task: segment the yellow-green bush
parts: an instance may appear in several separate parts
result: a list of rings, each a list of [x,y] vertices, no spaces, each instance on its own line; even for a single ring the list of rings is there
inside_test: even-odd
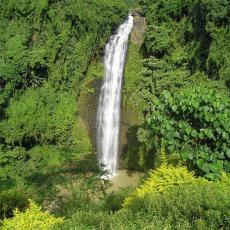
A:
[[[141,199],[149,195],[159,194],[160,193],[167,189],[168,189],[181,185],[185,185],[198,182],[199,183],[209,183],[208,181],[202,178],[196,178],[193,173],[188,171],[186,167],[180,166],[175,167],[171,165],[166,165],[164,164],[156,170],[152,170],[150,171],[148,179],[139,187],[133,192],[131,196],[127,197],[124,202],[124,207],[128,207],[130,205],[137,199]]]
[[[4,219],[3,222],[2,230],[48,230],[52,229],[53,226],[64,221],[63,220],[62,218],[57,218],[53,216],[47,211],[43,212],[42,210],[41,212],[41,207],[37,206],[34,202],[30,200],[30,204],[28,209],[24,212],[20,212],[17,208],[14,212],[14,217],[10,219]]]
[[[224,172],[222,172],[221,176],[218,181],[220,183],[225,184],[229,186],[230,186],[230,179],[229,175]]]

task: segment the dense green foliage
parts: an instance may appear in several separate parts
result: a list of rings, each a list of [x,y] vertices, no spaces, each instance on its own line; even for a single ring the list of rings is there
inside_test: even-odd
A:
[[[94,205],[88,210],[84,208],[76,210],[74,215],[67,219],[59,226],[54,229],[104,229],[134,229],[207,229],[228,229],[230,223],[229,216],[229,178],[216,182],[212,182],[208,181],[203,178],[196,178],[184,168],[174,168],[168,165],[163,167],[154,174],[154,170],[140,188],[131,193],[131,197],[136,196],[129,205],[125,204],[126,208],[121,208],[122,200],[120,198],[128,196],[127,191],[121,191],[114,194],[117,198],[116,200],[117,204],[114,203],[115,199],[111,203],[111,195],[108,195],[109,199],[105,197],[104,201],[98,202],[96,210]],[[168,182],[162,179],[178,178],[180,183],[173,183],[173,179]],[[105,205],[104,202],[108,202],[114,205]],[[155,183],[155,180],[162,183]],[[175,175],[171,174],[175,171]],[[114,207],[116,208],[114,213]]]
[[[31,230],[37,229],[40,230],[47,230],[52,228],[56,225],[62,222],[64,220],[61,218],[56,218],[49,214],[47,211],[43,212],[41,211],[41,207],[38,207],[34,202],[30,201],[29,208],[23,213],[16,209],[14,212],[14,217],[11,219],[5,219],[3,222],[2,230],[26,230],[24,229]]]
[[[130,196],[126,198],[124,203],[124,207],[128,207],[135,205],[135,201],[143,199],[147,196],[153,196],[163,192],[169,189],[175,188],[173,187],[190,185],[196,183],[205,183],[208,181],[201,179],[203,178],[195,178],[193,174],[194,173],[188,172],[188,170],[184,167],[174,167],[170,165],[161,165],[157,170],[151,171],[149,173],[148,177],[142,185],[133,192]]]
[[[197,166],[205,175],[205,176],[214,179],[222,169],[229,172],[230,142],[229,135],[230,137],[230,115],[229,98],[216,92],[215,90],[207,89],[202,86],[187,90],[172,94],[168,91],[164,91],[160,99],[155,98],[153,104],[153,111],[149,112],[146,118],[146,128],[140,136],[145,140],[153,139],[154,135],[158,135],[161,139],[160,148],[165,148],[171,152],[181,152],[183,159],[186,159]],[[148,141],[148,144],[151,149],[151,142]]]
[[[178,153],[193,169],[211,179],[216,179],[222,170],[229,172],[230,131],[229,122],[230,117],[229,106],[229,89],[230,72],[228,63],[230,59],[229,34],[230,19],[229,14],[230,5],[228,1],[210,1],[200,0],[192,1],[188,0],[166,1],[162,0],[154,1],[144,1],[140,0],[139,4],[147,18],[147,28],[144,45],[146,58],[143,62],[142,78],[139,83],[139,96],[142,100],[140,106],[143,116],[143,124],[138,133],[139,140],[143,142],[147,150],[160,153],[161,149],[165,149],[169,153]]]
[[[60,183],[65,176],[57,176],[62,171],[68,173],[75,168],[74,164],[92,151],[92,148],[87,131],[78,116],[78,109],[75,104],[80,93],[84,88],[85,77],[89,63],[101,55],[105,43],[111,34],[127,15],[127,6],[124,1],[92,0],[81,0],[76,2],[71,0],[55,1],[44,0],[40,1],[31,0],[5,1],[0,2],[0,105],[0,200],[4,200],[0,205],[0,218],[12,215],[12,211],[15,207],[22,208],[26,206],[28,196],[40,201],[53,196],[49,194],[55,194],[55,183]]]
[[[171,191],[165,192],[155,197],[147,197],[141,201],[136,201],[133,208],[134,217],[139,214],[139,216],[145,216],[145,225],[143,220],[138,224],[141,226],[147,226],[151,229],[159,229],[163,228],[170,229],[221,229],[219,228],[227,229],[229,226],[229,199],[228,186],[220,184],[201,184],[197,184],[184,186],[172,189]]]
[[[45,229],[49,230],[72,229],[134,229],[229,229],[230,223],[230,180],[228,174],[230,170],[230,45],[230,5],[228,0],[124,0],[40,0],[2,0],[0,4],[0,192],[0,224],[3,229]],[[123,95],[123,107],[130,113],[125,116],[130,122],[127,133],[127,152],[124,162],[131,169],[146,169],[162,165],[158,168],[150,171],[138,189],[128,188],[109,192],[110,182],[99,179],[102,172],[98,167],[91,142],[89,128],[83,119],[89,112],[87,96],[96,92],[94,87],[103,74],[102,56],[105,44],[109,37],[128,14],[128,8],[135,6],[146,18],[147,26],[143,44],[131,39],[128,54]],[[31,203],[30,198],[40,205]],[[173,161],[174,166],[166,164]]]
[[[142,185],[135,190],[131,189],[120,190],[116,192],[106,193],[103,194],[100,186],[94,178],[78,183],[79,187],[71,187],[72,195],[64,198],[59,204],[60,209],[59,214],[66,217],[62,223],[45,229],[53,229],[57,230],[64,229],[123,229],[186,229],[228,229],[229,224],[229,209],[230,205],[229,200],[229,191],[230,179],[224,174],[219,181],[211,182],[203,178],[197,178],[184,167],[175,167],[168,165],[163,165],[158,171],[151,171],[149,175]],[[18,223],[18,227],[31,224],[33,230],[33,224],[39,223],[40,218],[48,218],[42,222],[45,226],[51,226],[55,223],[62,221],[59,219],[55,219],[50,214],[42,212],[40,208],[33,204],[31,208],[26,210],[26,212],[16,212],[16,216],[10,220],[4,220],[4,227],[13,226],[12,223]],[[131,201],[127,206],[127,200]],[[106,188],[106,183],[103,187]]]

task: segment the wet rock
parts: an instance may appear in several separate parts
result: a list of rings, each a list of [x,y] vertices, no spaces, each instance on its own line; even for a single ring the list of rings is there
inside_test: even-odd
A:
[[[145,18],[140,15],[141,14],[137,12],[139,11],[134,11],[132,14],[134,18],[134,25],[131,35],[131,42],[132,42],[137,45],[141,45],[143,43],[145,30],[146,30],[146,25]]]

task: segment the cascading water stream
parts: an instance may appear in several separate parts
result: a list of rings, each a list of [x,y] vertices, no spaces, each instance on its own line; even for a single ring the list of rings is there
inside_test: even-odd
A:
[[[133,26],[133,18],[130,14],[128,18],[118,29],[117,34],[112,36],[108,44],[106,45],[104,61],[105,71],[104,81],[103,85],[101,89],[101,93],[98,107],[97,118],[97,145],[99,162],[103,165],[104,169],[108,175],[115,175],[118,164],[118,152],[119,140],[120,118],[121,90],[123,73],[124,69],[129,36]]]

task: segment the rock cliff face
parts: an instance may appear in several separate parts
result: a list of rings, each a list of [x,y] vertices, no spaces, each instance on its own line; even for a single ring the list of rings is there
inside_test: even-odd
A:
[[[87,130],[92,146],[93,151],[96,152],[96,125],[97,109],[100,93],[101,86],[103,81],[102,77],[101,79],[96,79],[89,85],[94,89],[93,92],[82,92],[77,103],[77,106],[80,118],[84,125]]]
[[[131,42],[132,42],[137,45],[141,46],[144,40],[144,34],[146,29],[146,25],[145,18],[141,16],[139,12],[134,10],[131,13],[134,18],[134,26],[131,35]]]

